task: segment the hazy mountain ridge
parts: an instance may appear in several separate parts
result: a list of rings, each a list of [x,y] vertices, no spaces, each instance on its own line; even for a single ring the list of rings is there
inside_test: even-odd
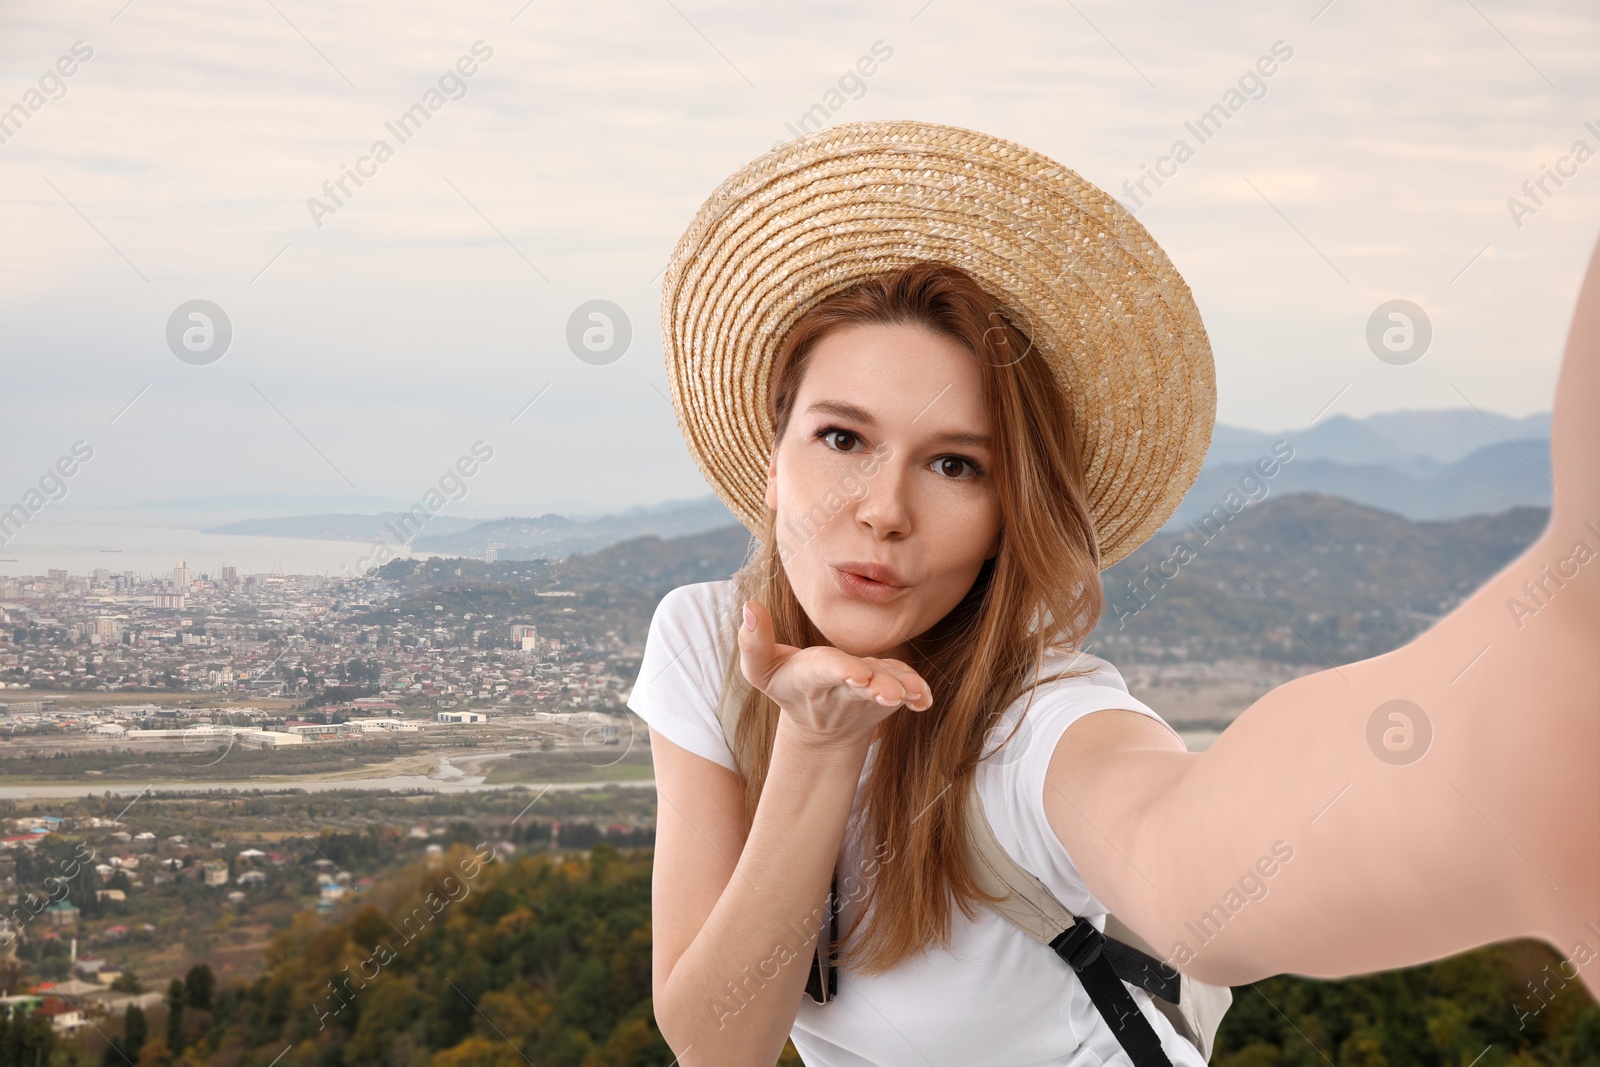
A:
[[[1425,456],[1406,457],[1387,464],[1356,464],[1319,458],[1302,452],[1299,442],[1293,442],[1295,454],[1267,479],[1252,468],[1257,458],[1272,455],[1270,441],[1247,460],[1208,461],[1164,530],[1185,523],[1224,501],[1230,489],[1248,497],[1241,479],[1250,474],[1266,486],[1268,495],[1302,492],[1339,496],[1356,503],[1393,512],[1418,521],[1488,514],[1519,506],[1549,507],[1552,491],[1550,445],[1549,438],[1528,438],[1489,444],[1445,465]]]
[[[1551,488],[1548,412],[1518,418],[1466,408],[1440,411],[1396,411],[1359,419],[1333,415],[1304,430],[1270,433],[1222,424],[1216,426],[1204,467],[1163,532],[1168,532],[1225,502],[1230,492],[1262,498],[1261,482],[1268,497],[1303,492],[1331,495],[1420,521],[1497,513],[1513,507],[1549,507]],[[648,534],[669,538],[697,533],[736,521],[716,495],[642,506],[602,515],[556,514],[475,519],[442,513],[398,533],[391,529],[400,515],[396,502],[386,501],[383,513],[367,515],[344,512],[255,517],[206,527],[206,532],[395,543],[409,533],[414,554],[487,557],[492,546],[499,559],[524,560],[568,557]],[[1271,478],[1262,478],[1251,468],[1280,441],[1289,442],[1294,454]],[[156,503],[190,509],[224,498],[196,498]],[[236,498],[258,509],[282,493]]]
[[[396,511],[386,511],[375,515],[361,514],[320,514],[246,519],[214,526],[201,527],[204,533],[318,539],[363,542],[385,541],[394,544],[397,539],[388,527],[400,522],[406,513]],[[435,515],[428,518],[425,528],[434,531],[458,532],[477,526],[480,520],[446,515]]]
[[[1342,415],[1329,416],[1308,429],[1265,432],[1222,424],[1216,425],[1206,459],[1207,464],[1251,461],[1277,440],[1289,440],[1299,458],[1332,460],[1353,465],[1403,465],[1407,460],[1426,459],[1445,466],[1485,447],[1509,440],[1550,438],[1551,414],[1547,411],[1520,418],[1466,408],[1434,411],[1396,411],[1358,418]]]
[[[525,560],[566,557],[575,553],[591,552],[629,538],[652,534],[667,537],[696,533],[737,521],[715,495],[642,507],[592,518],[575,518],[551,513],[537,517],[508,517],[485,520],[421,513],[426,520],[418,523],[415,512],[387,511],[376,515],[324,514],[247,519],[203,528],[205,533],[306,538],[399,544],[408,534],[410,547],[416,554],[487,557],[491,545],[500,559]]]
[[[709,494],[702,498],[631,509],[620,513],[587,520],[575,520],[551,514],[536,519],[506,518],[480,523],[464,531],[440,535],[430,529],[411,543],[414,552],[485,557],[492,544],[499,558],[525,560],[560,557],[597,550],[627,539],[651,534],[662,537],[684,536],[737,522],[718,497]]]

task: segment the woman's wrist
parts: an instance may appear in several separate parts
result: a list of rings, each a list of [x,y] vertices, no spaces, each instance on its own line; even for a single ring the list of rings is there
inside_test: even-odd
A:
[[[841,734],[837,733],[822,734],[812,730],[786,709],[780,709],[773,750],[780,748],[791,750],[808,762],[819,765],[819,769],[835,764],[841,767],[855,766],[857,773],[871,744],[871,732]]]

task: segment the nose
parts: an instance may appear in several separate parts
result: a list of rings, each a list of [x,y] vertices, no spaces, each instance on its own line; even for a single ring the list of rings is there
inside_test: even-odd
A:
[[[906,535],[911,530],[911,509],[909,495],[912,489],[911,473],[896,454],[890,458],[880,461],[875,472],[866,481],[866,490],[856,505],[855,514],[856,521],[870,528],[876,537],[883,538]]]

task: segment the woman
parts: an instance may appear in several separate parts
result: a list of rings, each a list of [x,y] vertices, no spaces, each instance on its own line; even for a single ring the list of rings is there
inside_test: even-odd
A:
[[[1547,535],[1452,614],[1403,649],[1279,686],[1249,709],[1203,754],[1190,754],[1156,712],[1128,695],[1114,667],[1080,648],[1104,607],[1097,574],[1154,534],[1193,483],[1210,436],[1216,402],[1209,349],[1187,288],[1146,232],[1101,191],[1036,153],[977,133],[912,123],[861,123],[793,141],[735,174],[708,200],[677,249],[664,281],[663,326],[680,425],[702,472],[761,543],[734,581],[675,589],[658,608],[630,706],[650,724],[660,802],[653,913],[655,1012],[663,1035],[685,1064],[772,1063],[790,1035],[808,1064],[1094,1064],[1128,1060],[1071,968],[984,909],[962,855],[965,795],[974,789],[1001,845],[1079,916],[1116,915],[1188,976],[1231,985],[1286,971],[1327,977],[1415,963],[1504,937],[1541,936],[1570,958],[1593,990],[1600,912],[1592,669],[1600,588],[1584,566],[1519,630],[1506,621],[1506,592],[1595,535],[1582,526],[1599,498],[1592,425],[1573,411],[1594,396],[1600,284],[1592,267],[1562,372],[1553,439],[1558,490]],[[841,891],[838,997],[824,1004],[804,995],[812,947],[831,882]],[[1205,1062],[1136,988],[1133,999],[1172,1063]],[[1432,740],[1415,759],[1389,741],[1427,724]],[[1245,881],[1270,890],[1218,911]],[[731,745],[719,728],[739,708]]]

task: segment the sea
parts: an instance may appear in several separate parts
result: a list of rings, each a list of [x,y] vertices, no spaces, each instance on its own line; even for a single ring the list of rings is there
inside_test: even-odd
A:
[[[264,573],[349,577],[371,562],[373,546],[362,542],[205,533],[197,529],[161,526],[47,522],[37,517],[0,545],[0,576],[44,576],[52,569],[65,569],[70,575],[88,576],[101,567],[116,575],[129,571],[142,578],[168,575],[182,561],[194,575],[219,575],[223,566],[235,567],[239,576]],[[389,546],[395,557],[411,558],[409,548]]]

